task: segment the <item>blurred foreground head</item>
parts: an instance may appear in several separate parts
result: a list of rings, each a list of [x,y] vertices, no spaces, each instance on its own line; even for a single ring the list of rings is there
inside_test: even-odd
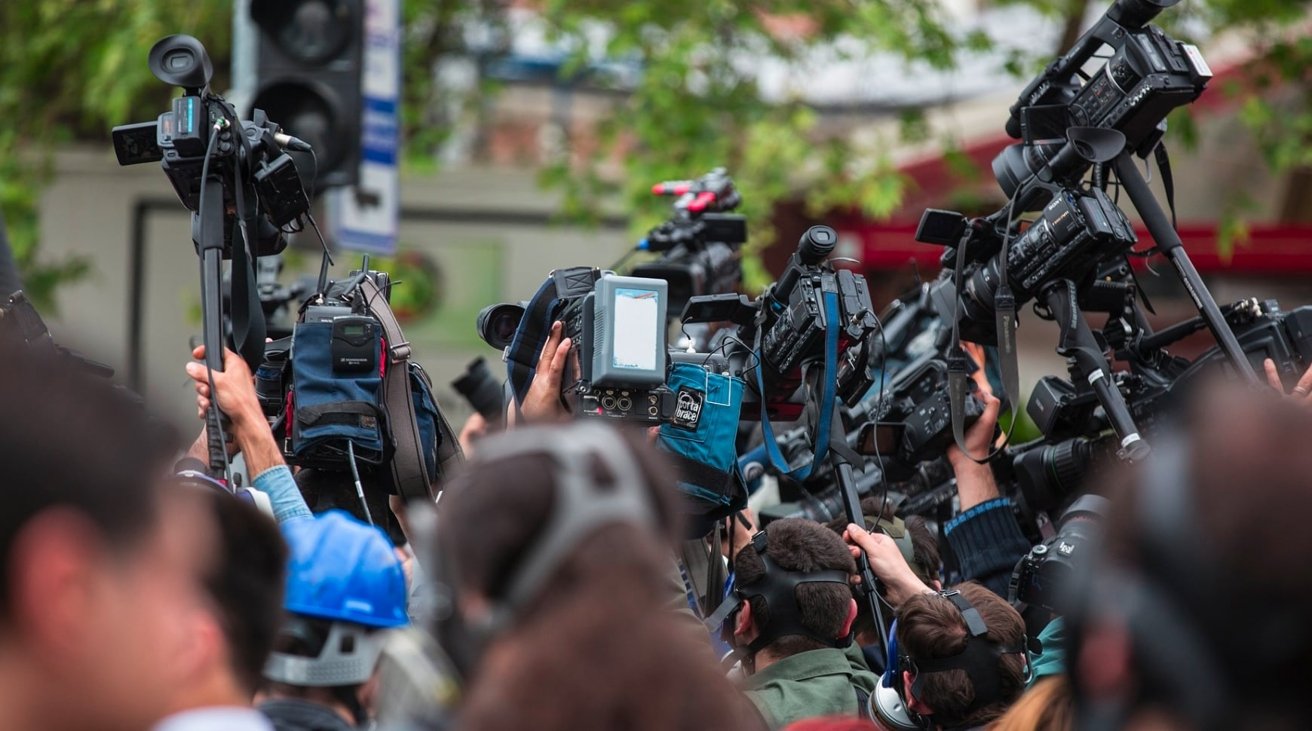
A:
[[[669,607],[684,600],[672,557],[678,510],[672,474],[655,452],[632,436],[598,423],[581,422],[566,426],[519,429],[481,443],[477,455],[446,488],[438,510],[439,580],[453,596],[444,619],[439,622],[438,638],[471,683],[461,714],[461,729],[749,729],[759,723],[745,699],[735,693],[712,660],[700,622]]]
[[[172,699],[195,621],[203,606],[201,577],[213,530],[199,510],[174,518],[162,489],[164,472],[176,444],[161,440],[157,426],[137,403],[103,379],[89,376],[52,350],[15,346],[0,353],[0,729],[143,729],[163,715]]]
[[[1312,585],[1305,566],[1312,549],[1312,412],[1271,396],[1219,385],[1200,393],[1176,431],[1155,438],[1153,456],[1118,487],[1108,531],[1107,556],[1094,575],[1083,602],[1088,612],[1077,618],[1076,650],[1071,669],[1085,728],[1256,729],[1306,728],[1312,711],[1306,678],[1312,657]]]

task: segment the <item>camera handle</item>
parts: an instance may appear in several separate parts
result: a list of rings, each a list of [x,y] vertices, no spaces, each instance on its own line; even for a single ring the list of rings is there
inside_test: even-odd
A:
[[[196,242],[201,259],[202,340],[205,347],[205,360],[207,368],[222,373],[224,353],[221,289],[221,264],[224,245],[224,230],[225,222],[222,180],[217,176],[212,176],[201,184],[210,190],[203,196],[199,212],[192,214],[199,218],[199,238]],[[206,415],[207,445],[209,456],[209,469],[213,477],[225,480],[228,463],[226,448],[230,423],[219,407],[216,393],[211,392],[211,407]]]
[[[1149,453],[1149,446],[1141,437],[1120,391],[1113,382],[1109,365],[1078,305],[1075,284],[1068,280],[1057,280],[1043,290],[1040,296],[1061,330],[1057,352],[1071,359],[1075,368],[1091,387],[1107,415],[1120,444],[1117,455],[1122,460],[1133,463],[1144,459]]]
[[[1189,257],[1177,232],[1143,177],[1129,152],[1123,152],[1115,161],[1116,174],[1160,251],[1170,260],[1194,303],[1220,347],[1240,375],[1251,383],[1258,383],[1257,375],[1224,316]]]

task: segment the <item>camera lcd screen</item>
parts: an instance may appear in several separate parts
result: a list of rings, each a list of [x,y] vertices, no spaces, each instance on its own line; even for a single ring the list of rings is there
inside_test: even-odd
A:
[[[659,349],[660,332],[664,325],[663,316],[659,310],[658,292],[626,288],[617,288],[615,292],[614,310],[615,316],[614,351],[612,357],[612,367],[649,371],[656,368]]]

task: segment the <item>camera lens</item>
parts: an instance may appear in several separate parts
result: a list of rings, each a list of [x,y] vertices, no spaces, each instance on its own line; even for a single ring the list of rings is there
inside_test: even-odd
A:
[[[1107,12],[1107,17],[1124,27],[1133,30],[1141,28],[1152,20],[1163,10],[1178,4],[1181,0],[1118,0]]]
[[[492,347],[500,350],[509,346],[526,310],[522,305],[506,303],[488,306],[479,312],[476,322],[476,326],[479,336]]]
[[[490,423],[499,423],[504,413],[504,396],[501,384],[491,373],[485,360],[480,357],[471,362],[467,368],[466,373],[452,382],[452,386]]]
[[[966,283],[961,294],[961,302],[964,319],[982,322],[992,322],[994,314],[994,296],[1001,279],[999,272],[999,260],[995,256],[976,270]]]

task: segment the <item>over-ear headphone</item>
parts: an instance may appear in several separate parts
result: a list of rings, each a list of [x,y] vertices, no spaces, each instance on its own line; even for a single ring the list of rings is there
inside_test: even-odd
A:
[[[848,573],[840,570],[831,570],[807,572],[792,571],[780,567],[768,554],[768,528],[753,535],[751,546],[762,562],[765,570],[761,577],[750,584],[735,584],[733,590],[705,622],[710,631],[728,632],[727,623],[748,599],[760,598],[767,608],[769,621],[766,626],[758,627],[759,635],[748,647],[749,652],[756,652],[783,636],[801,635],[830,646],[840,648],[848,646],[851,641],[851,633],[842,638],[820,637],[804,625],[796,596],[797,586],[810,583],[828,583],[841,584],[845,589],[850,587]]]
[[[980,613],[958,589],[940,592],[940,596],[949,600],[961,615],[968,633],[965,645],[957,654],[945,657],[916,659],[906,652],[897,652],[894,675],[885,677],[870,701],[872,715],[888,728],[904,730],[929,728],[931,722],[912,711],[903,695],[902,675],[909,672],[913,678],[910,693],[913,699],[921,700],[925,675],[952,670],[962,670],[969,677],[973,690],[973,699],[963,713],[967,715],[998,700],[1003,695],[997,666],[1002,655],[1019,654],[1023,658],[1026,682],[1033,676],[1024,638],[1018,645],[1004,645],[988,639],[988,628]]]

